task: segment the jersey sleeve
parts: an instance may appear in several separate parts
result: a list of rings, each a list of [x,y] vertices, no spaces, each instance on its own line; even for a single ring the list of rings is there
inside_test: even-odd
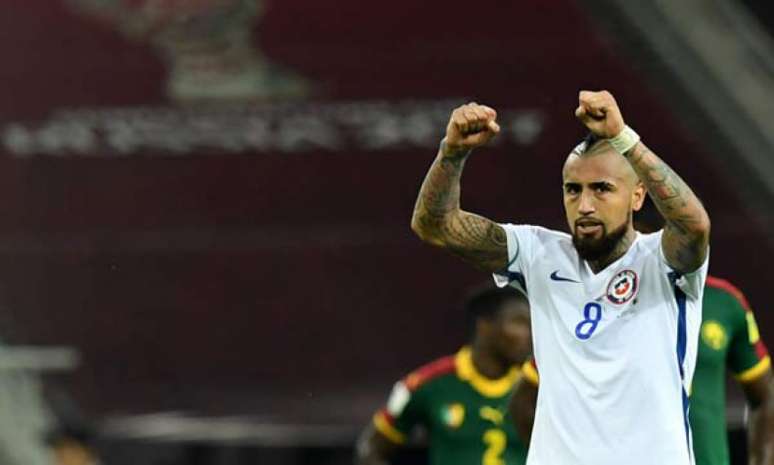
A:
[[[748,382],[756,380],[770,369],[770,358],[767,349],[762,341],[754,315],[745,296],[736,288],[728,284],[731,288],[726,290],[733,295],[733,299],[729,299],[730,304],[735,308],[729,309],[737,316],[734,320],[734,325],[727,357],[728,368],[739,382]]]
[[[709,251],[708,251],[703,264],[695,271],[688,273],[680,273],[673,269],[669,264],[664,254],[661,242],[663,234],[663,229],[652,235],[657,238],[659,243],[658,249],[659,255],[662,264],[675,279],[674,284],[684,293],[692,299],[697,300],[701,299],[705,282],[707,277],[709,260]]]
[[[422,423],[424,418],[422,396],[421,389],[412,392],[404,381],[399,381],[394,386],[386,405],[375,414],[373,420],[375,428],[387,438],[397,444],[404,444],[415,426]]]
[[[529,225],[501,224],[506,233],[508,256],[508,264],[504,269],[493,274],[495,284],[499,287],[503,287],[511,285],[519,289],[526,294],[526,280],[535,250],[539,246],[541,239],[540,231],[545,228]]]

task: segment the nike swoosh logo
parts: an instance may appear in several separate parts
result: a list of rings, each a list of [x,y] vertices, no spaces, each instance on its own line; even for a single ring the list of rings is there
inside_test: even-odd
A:
[[[578,281],[573,279],[562,277],[558,275],[559,270],[557,270],[552,273],[551,272],[550,278],[555,281],[562,281],[566,282],[581,283]]]

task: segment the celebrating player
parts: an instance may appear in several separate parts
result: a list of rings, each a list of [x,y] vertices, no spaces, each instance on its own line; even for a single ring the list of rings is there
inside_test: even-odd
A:
[[[510,418],[506,417],[508,396],[519,373],[518,367],[530,353],[529,307],[524,295],[513,289],[490,288],[472,295],[466,304],[466,312],[471,323],[471,345],[463,348],[455,355],[439,359],[415,371],[396,384],[385,408],[376,413],[373,423],[362,434],[357,447],[357,464],[362,465],[384,465],[407,440],[415,426],[423,426],[428,434],[430,463],[434,465],[523,465],[526,457],[526,447],[518,438]]]
[[[412,218],[412,229],[426,242],[449,250],[475,266],[493,272],[498,285],[511,285],[524,289],[530,298],[535,359],[541,368],[541,382],[527,463],[531,465],[571,464],[576,465],[686,465],[693,464],[687,391],[693,373],[701,314],[700,307],[707,267],[710,220],[700,201],[677,174],[641,142],[636,132],[627,126],[611,93],[581,91],[575,114],[590,131],[590,136],[569,154],[563,168],[563,198],[570,235],[536,226],[500,224],[460,209],[460,175],[471,150],[486,143],[499,132],[494,109],[473,103],[454,109],[438,154],[423,183]],[[645,236],[634,231],[631,214],[641,207],[647,190],[665,220],[664,229]]]

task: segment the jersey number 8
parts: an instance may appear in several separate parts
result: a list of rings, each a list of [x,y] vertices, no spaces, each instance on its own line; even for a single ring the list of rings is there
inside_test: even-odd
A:
[[[584,319],[580,322],[578,324],[575,329],[575,333],[578,338],[582,340],[586,340],[590,338],[596,329],[602,316],[602,307],[599,303],[591,302],[585,305],[583,315],[584,313]]]

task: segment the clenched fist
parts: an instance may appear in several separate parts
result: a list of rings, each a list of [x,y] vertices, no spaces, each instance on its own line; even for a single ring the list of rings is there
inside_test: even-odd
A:
[[[446,129],[446,135],[442,146],[444,156],[453,156],[465,153],[477,147],[484,145],[500,131],[500,127],[496,122],[497,112],[492,108],[472,102],[457,108],[453,111]]]
[[[613,96],[607,91],[602,91],[597,92],[587,91],[579,92],[579,105],[575,111],[575,116],[592,132],[599,137],[606,139],[612,138],[618,135],[623,131],[625,124],[619,108]]]

